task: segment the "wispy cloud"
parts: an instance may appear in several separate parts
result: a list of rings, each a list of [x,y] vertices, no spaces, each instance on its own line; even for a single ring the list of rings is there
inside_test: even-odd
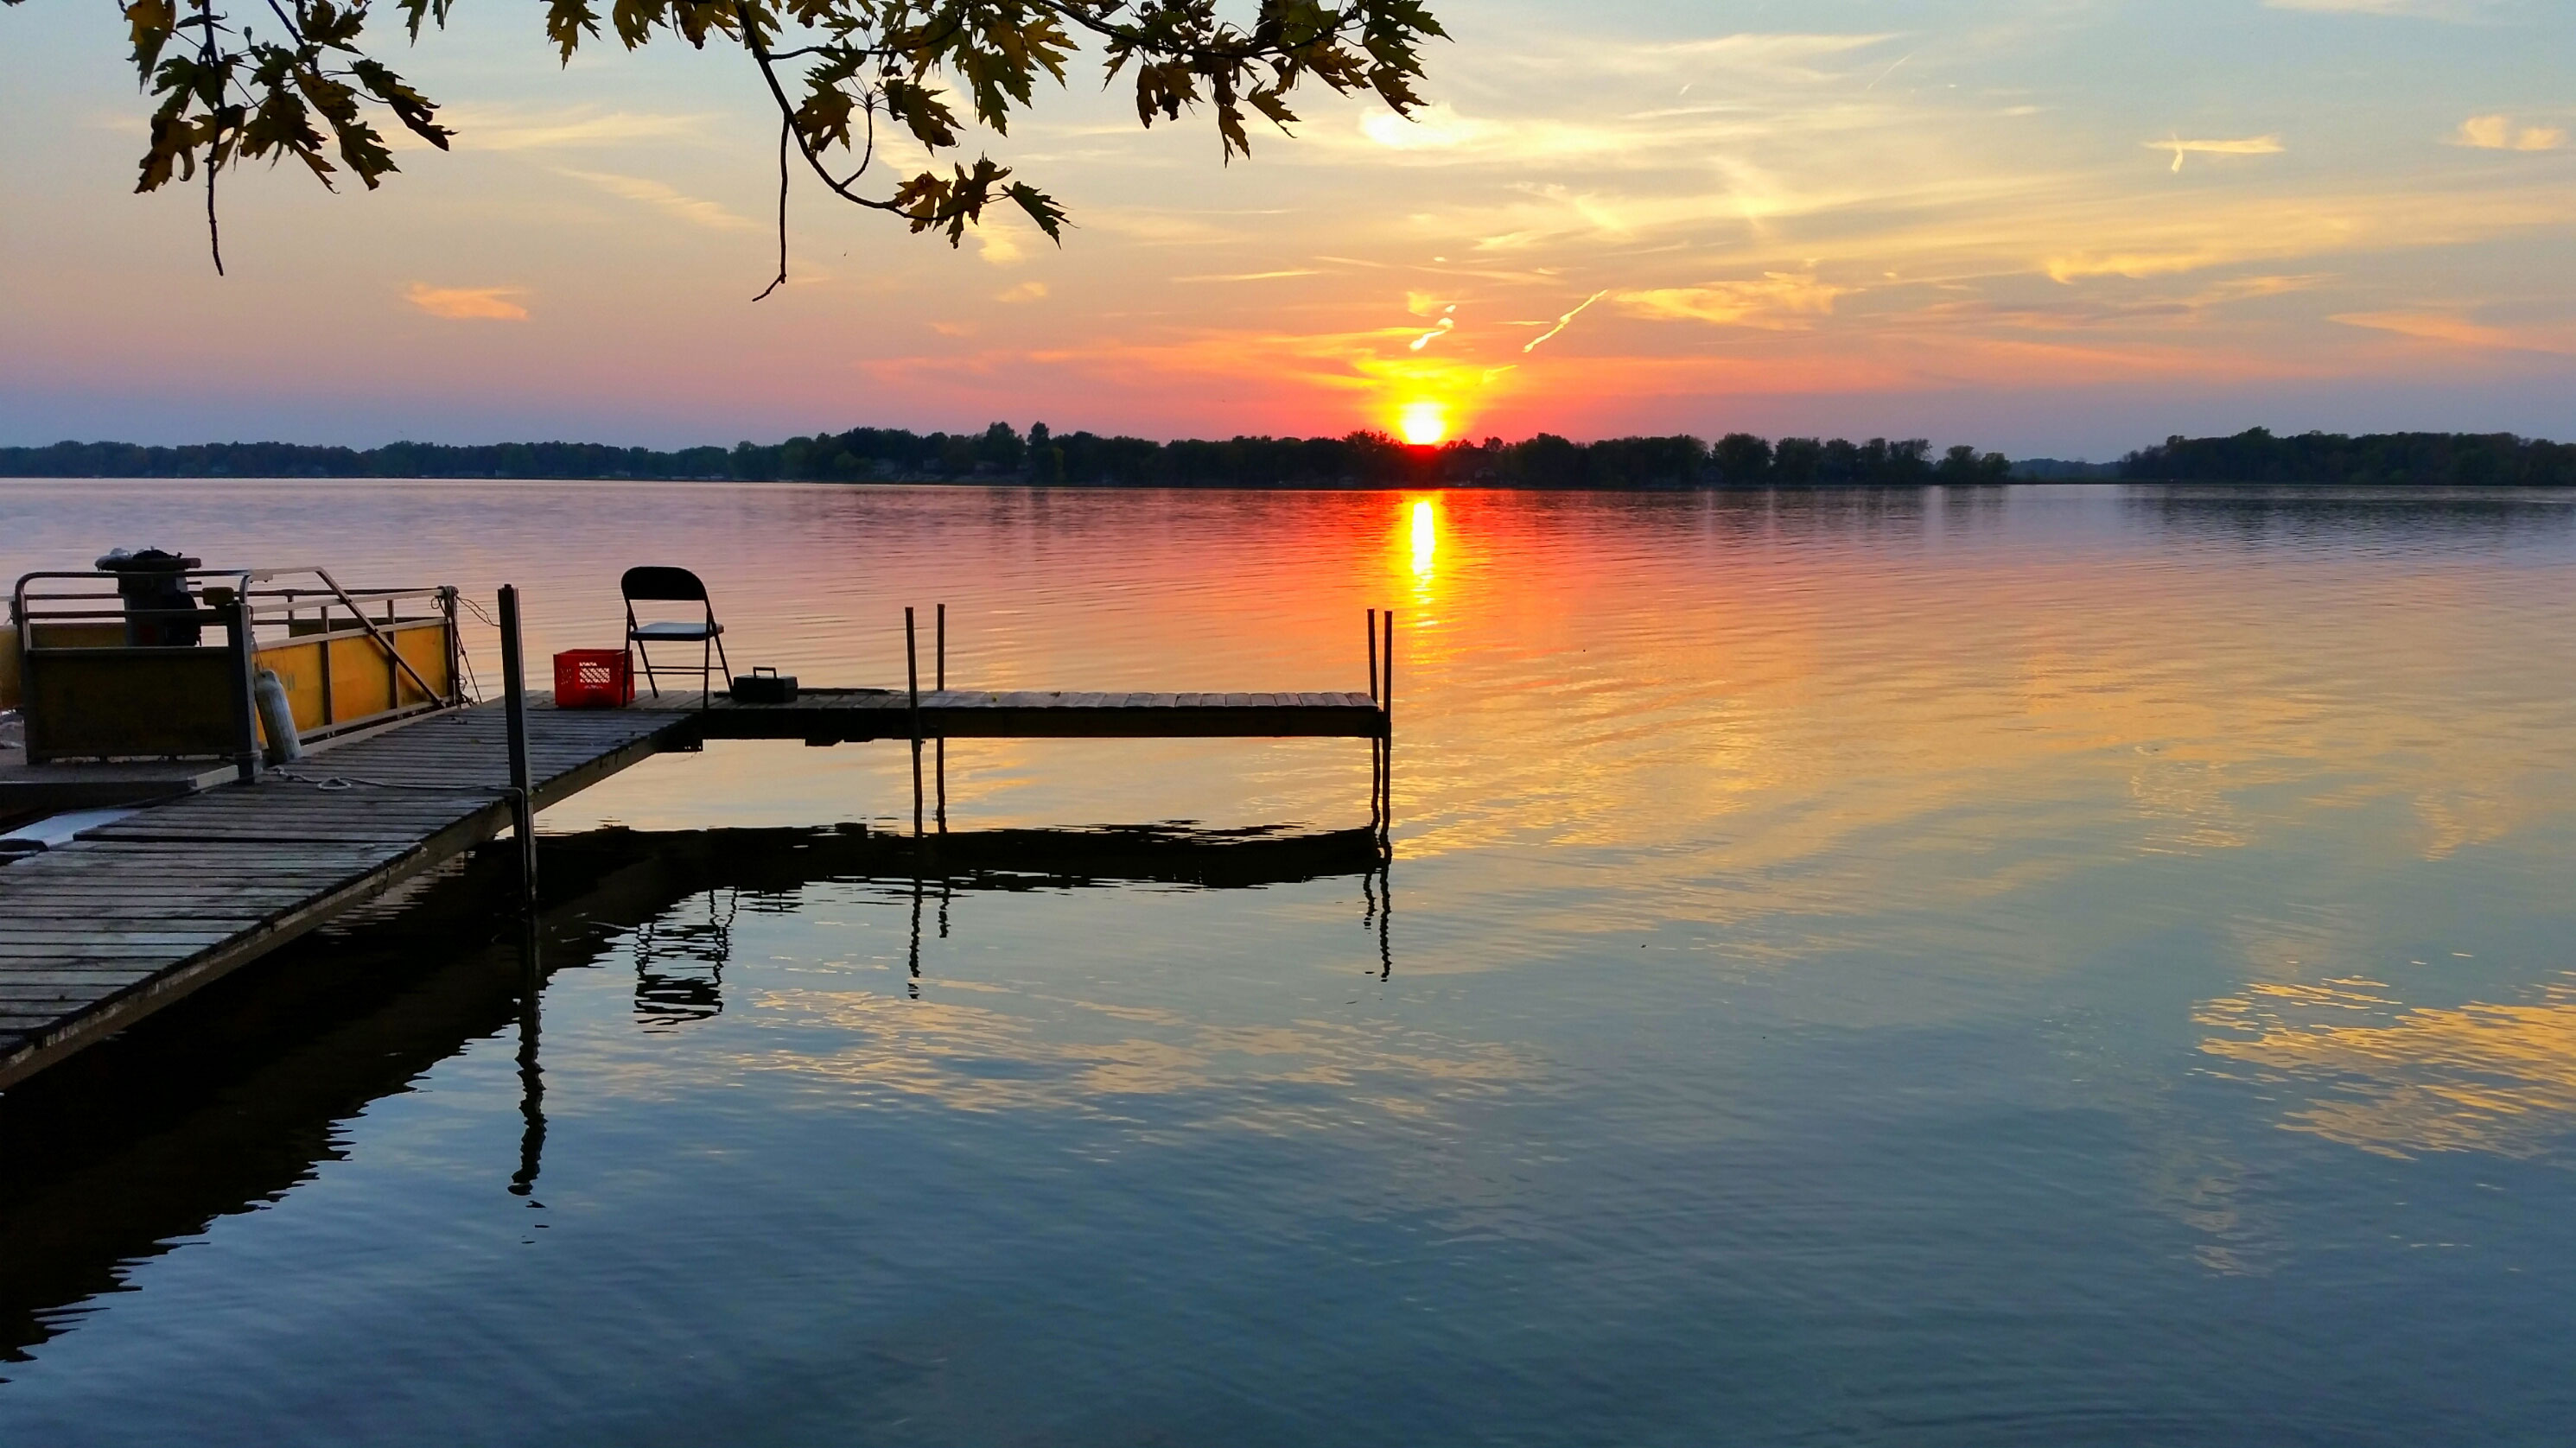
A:
[[[597,110],[586,106],[539,112],[514,109],[450,106],[439,117],[458,132],[453,144],[458,150],[512,151],[588,147],[611,147],[647,142],[664,142],[703,135],[716,118],[706,113],[663,113]],[[396,138],[410,140],[409,133],[395,129]]]
[[[2550,336],[2484,325],[2457,314],[2436,312],[2375,312],[2336,314],[2330,320],[2346,325],[2391,333],[2417,340],[2470,349],[2530,352],[2554,355],[2576,355],[2576,340],[2566,336]]]
[[[978,255],[988,264],[999,266],[1014,266],[1027,258],[1028,250],[1013,228],[1003,221],[999,211],[989,211],[970,233],[978,248]]]
[[[2169,151],[2173,154],[2172,170],[2178,174],[2182,169],[2186,155],[2241,156],[2281,154],[2285,149],[2277,134],[2238,139],[2200,139],[2188,140],[2177,138],[2143,143],[2147,149]]]
[[[1785,330],[1803,327],[1809,318],[1831,314],[1835,299],[1854,290],[1821,282],[1815,276],[1772,272],[1755,281],[1720,283],[1691,287],[1621,291],[1614,293],[1614,305],[1631,315],[1660,320],[1691,320],[1723,325]]]
[[[2576,225],[2576,197],[2562,187],[2529,186],[2458,191],[2429,187],[2398,191],[2349,191],[2300,195],[2248,195],[2169,214],[2153,214],[2108,200],[2024,214],[2019,225],[2045,247],[2040,270],[2062,284],[2105,275],[2141,279],[2253,262],[2299,261],[2338,255],[2460,245]],[[1991,247],[2006,239],[1980,238]]]
[[[1533,47],[1523,53],[1529,63],[1619,74],[1698,73],[1713,69],[1764,73],[1791,79],[1824,79],[1816,63],[1873,47],[1900,38],[1896,32],[1860,33],[1742,33],[1665,43],[1593,43],[1571,52]]]
[[[1359,125],[1363,135],[1380,146],[1401,150],[1454,148],[1497,133],[1500,128],[1494,123],[1467,119],[1444,102],[1420,108],[1409,118],[1382,111],[1365,113]]]
[[[1564,331],[1579,314],[1609,294],[1608,289],[1596,292],[1557,318],[1556,322],[1545,331],[1524,344],[1521,350],[1524,354],[1532,353],[1539,345],[1552,339]]]
[[[566,169],[559,170],[559,174],[586,182],[622,199],[650,205],[697,225],[725,231],[758,231],[764,226],[715,202],[689,196],[657,180],[611,173]]]
[[[2498,8],[2489,0],[2264,0],[2267,8],[2308,12],[2356,14],[2432,19],[2462,22],[2484,18]]]
[[[1453,331],[1457,325],[1455,315],[1457,308],[1455,303],[1440,307],[1440,314],[1430,329],[1415,337],[1407,346],[1410,351],[1421,352],[1434,340]],[[1427,314],[1425,310],[1431,304],[1422,293],[1411,293],[1408,298],[1408,309],[1419,315]]]
[[[405,299],[427,315],[450,320],[523,320],[529,315],[526,307],[510,299],[526,295],[526,288],[506,286],[475,288],[439,288],[414,281],[404,292]]]
[[[1179,283],[1248,282],[1322,275],[1320,271],[1309,267],[1242,273],[1197,275],[1177,277],[1172,280]]]
[[[1044,282],[1031,280],[1020,283],[997,294],[994,300],[1005,303],[1021,303],[1041,300],[1048,296],[1049,288]]]
[[[2568,133],[2560,127],[2517,126],[2508,115],[2493,114],[2473,117],[2464,122],[2449,139],[2449,144],[2470,148],[2530,152],[2557,150],[2567,145]]]
[[[1264,213],[1133,206],[1096,205],[1085,207],[1078,218],[1082,228],[1094,235],[1115,238],[1120,246],[1210,246],[1240,242],[1276,232],[1273,227],[1224,224],[1210,218],[1258,217]]]
[[[2036,298],[1997,298],[1981,296],[1937,301],[1914,312],[1888,319],[1935,327],[2009,327],[2023,330],[2053,332],[2100,329],[2179,328],[2197,325],[2220,307],[2312,289],[2331,279],[2323,275],[2255,275],[2222,280],[2182,294],[2146,289],[2142,295],[2061,294]]]

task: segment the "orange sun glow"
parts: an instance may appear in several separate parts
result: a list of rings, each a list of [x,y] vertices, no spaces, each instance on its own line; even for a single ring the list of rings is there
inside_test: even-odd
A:
[[[1439,402],[1423,401],[1406,404],[1400,411],[1399,428],[1403,438],[1408,444],[1421,445],[1435,444],[1446,438],[1449,428],[1447,408]]]

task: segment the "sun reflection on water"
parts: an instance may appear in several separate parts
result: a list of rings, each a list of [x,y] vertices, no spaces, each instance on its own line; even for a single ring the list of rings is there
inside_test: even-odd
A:
[[[1412,570],[1418,582],[1428,584],[1433,578],[1438,542],[1436,509],[1431,501],[1419,500],[1412,504],[1410,529]]]

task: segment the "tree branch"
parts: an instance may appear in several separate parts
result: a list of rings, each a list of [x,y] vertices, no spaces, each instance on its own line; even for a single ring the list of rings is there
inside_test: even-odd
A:
[[[788,266],[787,210],[790,174],[788,151],[793,131],[792,119],[783,120],[778,153],[778,186],[777,235],[779,251],[778,271],[771,283],[752,299],[756,302],[765,299],[787,282]]]
[[[220,248],[220,239],[216,200],[216,165],[210,156],[206,169],[206,216],[209,233],[210,251],[214,268],[220,277],[226,275]]]
[[[1285,129],[1297,119],[1283,99],[1303,82],[1344,94],[1372,92],[1399,116],[1415,112],[1421,41],[1447,35],[1421,0],[1259,0],[1257,21],[1222,18],[1218,0],[616,0],[614,37],[632,50],[665,33],[696,46],[737,38],[751,55],[781,117],[778,269],[762,299],[784,286],[788,268],[787,203],[794,179],[790,144],[831,194],[851,204],[905,218],[913,231],[942,230],[952,245],[998,201],[1016,203],[1051,238],[1060,238],[1064,209],[986,155],[939,174],[977,127],[1002,135],[1050,75],[1060,85],[1087,40],[1104,52],[1109,81],[1130,78],[1143,125],[1213,106],[1224,155],[1245,151],[1252,112]],[[138,193],[187,182],[204,165],[210,256],[220,276],[219,174],[236,160],[295,157],[329,188],[344,166],[371,188],[397,166],[367,108],[382,104],[415,135],[444,150],[450,130],[435,123],[436,104],[369,55],[365,0],[259,0],[284,27],[284,40],[259,41],[206,0],[121,0],[135,68],[154,101],[150,146],[139,161]],[[927,151],[931,166],[876,197],[857,190],[872,168],[879,108]],[[583,38],[601,34],[597,0],[548,0],[547,37],[568,60]],[[391,0],[416,39],[424,17],[444,26],[450,0]],[[856,151],[856,169],[839,175],[824,153]],[[865,110],[865,137],[853,136],[852,106]],[[195,48],[180,33],[199,30]]]
[[[206,213],[211,261],[219,277],[226,275],[220,249],[220,234],[216,199],[217,175],[221,165],[222,130],[220,112],[209,116],[206,170]],[[200,61],[213,73],[218,61],[215,41],[217,22],[211,8],[212,0],[195,0],[201,31]],[[209,112],[214,112],[217,96],[208,99]]]
[[[770,54],[758,36],[748,4],[737,4],[737,13],[742,21],[744,42],[759,68],[796,146],[820,180],[837,195],[857,205],[892,213],[901,211],[897,202],[863,196],[849,189],[850,184],[834,179],[803,135],[793,124],[795,109],[778,77]],[[851,183],[858,178],[854,172]]]

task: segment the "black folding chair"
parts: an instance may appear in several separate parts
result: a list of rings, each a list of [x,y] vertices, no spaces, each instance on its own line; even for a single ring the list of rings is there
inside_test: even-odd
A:
[[[719,663],[730,679],[730,666],[723,653],[721,624],[717,621],[703,583],[691,570],[674,567],[647,566],[628,569],[621,578],[621,590],[626,605],[627,639],[643,663],[653,695],[659,697],[658,683],[647,645],[694,641],[702,643],[701,694],[712,693],[707,686]],[[636,602],[696,602],[702,606],[702,620],[639,623],[634,606]]]

